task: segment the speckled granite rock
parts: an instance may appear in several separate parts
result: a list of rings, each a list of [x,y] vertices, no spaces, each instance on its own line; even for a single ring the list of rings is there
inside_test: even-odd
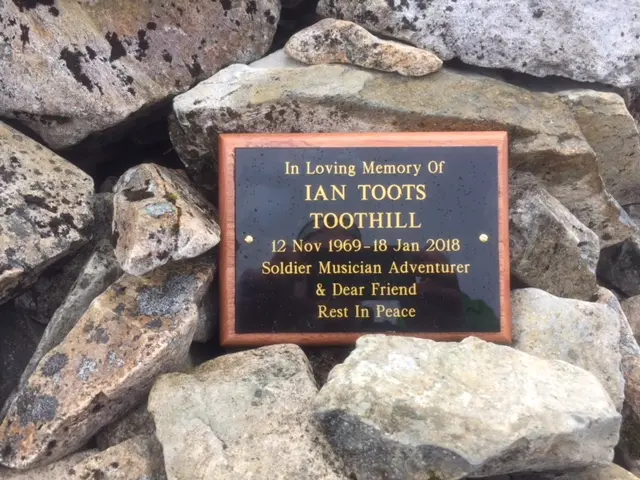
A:
[[[447,131],[507,130],[510,136],[510,168],[535,175],[545,188],[600,238],[601,246],[618,243],[639,232],[638,227],[605,190],[594,153],[582,134],[568,107],[554,95],[529,91],[483,75],[444,68],[426,77],[405,77],[340,65],[320,65],[295,68],[295,63],[277,58],[270,63],[268,59],[261,60],[257,68],[237,64],[226,68],[174,100],[170,129],[172,140],[181,159],[203,184],[217,176],[217,134],[244,132]],[[212,192],[216,187],[210,183],[209,187]]]
[[[169,169],[152,164],[142,164],[125,172],[114,188],[114,212],[113,231],[117,239],[116,256],[124,271],[134,275],[142,275],[171,261],[197,257],[217,245],[220,240],[220,228],[216,222],[217,216],[216,210],[199,192],[182,171]]]
[[[15,305],[24,316],[45,325],[49,323],[54,313],[63,302],[95,249],[97,243],[110,238],[113,208],[113,195],[102,193],[93,196],[93,207],[94,223],[91,231],[92,235],[91,240],[69,259],[65,259],[57,264],[49,268],[41,275],[36,283],[24,293],[15,299]]]
[[[69,472],[77,464],[97,453],[97,450],[87,450],[71,455],[53,464],[36,468],[26,471],[11,470],[0,467],[0,480],[46,480],[69,479]]]
[[[620,340],[621,320],[618,312],[605,304],[557,297],[539,289],[529,288],[512,291],[512,302],[513,348],[541,358],[565,361],[590,372],[600,381],[607,391],[617,409],[621,410],[624,399],[624,380],[621,368]]]
[[[290,38],[284,48],[285,52],[294,59],[309,64],[327,64],[331,63],[350,64],[381,71],[394,72],[408,76],[423,76],[439,70],[442,66],[442,61],[435,55],[425,50],[397,42],[379,39],[355,23],[341,20],[325,19],[296,33]]]
[[[552,473],[540,473],[518,474],[495,477],[489,477],[483,480],[636,480],[639,478],[615,464],[608,465],[599,465],[571,471]]]
[[[24,288],[30,286],[44,269],[77,250],[88,241],[93,220],[92,208],[93,182],[89,176],[62,158],[6,125],[0,122],[0,305]]]
[[[172,264],[141,278],[125,274],[96,299],[61,343],[44,356],[24,387],[15,398],[0,428],[0,464],[14,468],[25,469],[52,462],[76,450],[103,427],[141,402],[158,375],[180,369],[185,361],[198,321],[198,307],[213,278],[212,258],[202,257],[194,260]]]
[[[599,254],[599,241],[597,235],[585,226],[531,177],[527,175],[520,178],[515,177],[510,180],[509,197],[509,228],[511,267],[512,275],[527,285],[545,290],[557,296],[589,300],[597,292],[596,271]]]
[[[458,344],[395,336],[367,335],[359,339],[354,351],[345,362],[332,370],[328,381],[315,399],[316,415],[323,425],[329,440],[355,478],[385,478],[457,480],[467,476],[478,477],[528,471],[575,468],[612,460],[614,447],[618,440],[620,417],[606,391],[592,374],[565,362],[540,359],[508,347],[492,344],[470,337]]]
[[[640,4],[623,0],[614,0],[607,3],[606,8],[597,0],[538,0],[534,2],[522,2],[518,0],[463,0],[455,3],[449,0],[413,1],[387,0],[319,0],[318,14],[353,21],[368,29],[432,51],[445,60],[456,57],[468,64],[494,68],[505,68],[542,77],[550,75],[565,76],[576,80],[604,83],[622,87],[640,84],[640,66],[637,61],[640,50],[636,35],[640,35]]]
[[[311,417],[312,401],[317,392],[307,360],[300,348],[294,345],[278,345],[222,356],[202,365],[189,374],[170,374],[162,376],[153,387],[149,399],[149,409],[155,421],[158,437],[163,446],[166,470],[169,480],[226,480],[249,479],[347,480],[340,463],[335,457]]]
[[[268,49],[276,29],[281,6],[277,0],[191,1],[186,0],[135,2],[120,0],[106,2],[58,0],[38,1],[17,0],[0,2],[0,72],[0,116],[18,119],[40,135],[54,149],[76,144],[93,132],[99,132],[127,120],[140,120],[140,111],[188,89],[194,82],[209,76],[223,66],[236,62],[247,62],[261,57]]]
[[[628,111],[623,98],[618,94],[585,89],[560,91],[559,96],[570,108],[589,144],[595,151],[604,183],[607,190],[621,205],[640,203],[640,135],[634,119]]]

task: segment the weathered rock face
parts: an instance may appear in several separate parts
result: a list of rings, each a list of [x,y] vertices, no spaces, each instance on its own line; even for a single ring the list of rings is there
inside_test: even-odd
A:
[[[634,336],[637,340],[640,335],[640,295],[638,295],[633,297],[626,299],[621,302],[622,307],[632,330]]]
[[[381,71],[390,72],[396,72],[402,75],[413,76],[422,76],[439,70],[443,62],[435,55],[425,50],[413,47],[397,42],[379,39],[360,26],[352,22],[332,19],[325,19],[313,25],[294,34],[284,47],[285,52],[294,59],[309,64],[327,64],[331,63],[350,64]]]
[[[24,293],[15,299],[15,305],[24,316],[45,325],[49,323],[57,308],[62,304],[99,242],[104,241],[110,238],[113,209],[113,195],[103,193],[94,195],[93,200],[93,209],[94,221],[91,240],[76,254],[71,258],[49,268],[41,275],[36,283]]]
[[[278,22],[280,7],[278,0],[196,1],[177,0],[170,3],[154,0],[150,2],[73,2],[65,0],[41,2],[21,1],[0,3],[0,28],[4,45],[0,51],[0,116],[18,119],[35,131],[54,149],[76,144],[93,132],[99,132],[120,123],[138,111],[186,90],[196,81],[207,77],[226,64],[256,60],[269,48]]]
[[[431,131],[508,130],[510,135],[510,166],[518,171],[530,173],[540,179],[545,188],[601,239],[602,246],[621,242],[639,230],[603,187],[596,159],[567,106],[554,95],[528,91],[486,76],[443,69],[424,78],[401,77],[347,66],[323,65],[298,68],[263,68],[266,60],[260,62],[262,69],[233,64],[174,100],[174,114],[171,121],[171,138],[181,159],[198,179],[216,178],[216,146],[218,133],[257,132]]]
[[[596,235],[579,221],[557,200],[541,187],[528,175],[520,179],[514,178],[510,181],[509,226],[511,265],[512,274],[527,285],[545,290],[558,296],[589,300],[597,292],[596,269],[599,253],[599,241]]]
[[[15,398],[0,428],[0,464],[14,468],[24,469],[52,462],[74,451],[107,424],[141,402],[158,375],[179,369],[185,361],[197,325],[199,305],[212,280],[213,270],[210,258],[202,257],[195,260],[173,264],[144,277],[124,275],[95,300],[62,342],[44,356],[24,387]]]
[[[597,156],[600,172],[607,190],[621,205],[640,203],[640,136],[637,125],[628,110],[622,97],[614,93],[603,92],[583,89],[558,92],[561,99],[569,106],[585,137]]]
[[[493,479],[491,478],[485,480],[637,480],[637,477],[617,465],[611,464],[607,465],[592,466],[584,469],[575,470],[567,472],[553,473],[517,474]]]
[[[73,467],[89,457],[97,453],[97,450],[87,450],[69,456],[53,464],[32,469],[25,472],[0,468],[0,480],[33,480],[56,479],[68,479],[69,472]]]
[[[274,478],[308,480],[335,480],[347,478],[322,435],[311,420],[311,404],[317,390],[306,358],[299,347],[292,345],[279,345],[223,356],[204,364],[190,374],[171,374],[163,376],[154,385],[149,398],[149,409],[155,421],[158,438],[163,446],[165,464],[169,480],[178,480],[188,478],[193,480],[255,478]]]
[[[478,477],[526,471],[578,467],[611,460],[613,446],[617,443],[620,417],[606,392],[592,374],[564,362],[544,360],[513,349],[469,338],[459,343],[440,343],[420,339],[377,335],[360,337],[355,350],[343,364],[336,367],[316,399],[316,415],[322,423],[334,448],[357,478],[421,478],[460,479],[467,475]]]
[[[151,436],[155,435],[155,425],[147,409],[146,400],[140,406],[130,412],[121,419],[107,426],[96,435],[96,441],[97,445],[100,450],[105,450],[140,435]]]
[[[116,256],[124,271],[133,275],[142,275],[171,261],[197,257],[217,245],[220,240],[220,229],[216,221],[217,214],[214,208],[195,188],[183,172],[166,168],[152,164],[143,164],[128,170],[120,179],[115,187],[113,231],[117,238]]]
[[[634,235],[618,245],[613,245],[603,249],[600,256],[597,269],[599,275],[611,285],[615,286],[620,291],[628,296],[634,296],[640,294],[640,235]]]
[[[21,289],[30,286],[45,268],[77,250],[88,240],[93,219],[91,197],[93,193],[93,181],[89,176],[62,158],[4,124],[0,122],[0,305]]]
[[[538,357],[553,360],[562,360],[577,366],[592,373],[604,386],[619,411],[622,407],[624,396],[624,378],[621,370],[620,337],[621,326],[618,312],[602,303],[595,303],[557,297],[538,289],[528,288],[513,291],[512,299],[513,348]]]
[[[504,68],[537,76],[558,75],[581,81],[599,82],[623,87],[640,84],[640,68],[636,58],[640,53],[640,43],[634,40],[636,35],[640,35],[640,8],[636,3],[621,1],[609,3],[604,11],[597,0],[587,0],[577,4],[571,0],[541,0],[535,3],[521,2],[517,0],[465,0],[454,5],[449,0],[436,0],[428,2],[401,2],[381,0],[319,0],[318,14],[353,21],[369,29],[432,51],[445,60],[456,57],[468,64],[494,68]],[[496,31],[503,32],[498,39],[495,35]]]

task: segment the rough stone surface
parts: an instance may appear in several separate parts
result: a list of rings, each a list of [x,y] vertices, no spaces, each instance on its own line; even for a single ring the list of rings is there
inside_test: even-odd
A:
[[[435,55],[425,50],[417,48],[398,42],[379,39],[355,23],[341,20],[329,19],[324,19],[319,22],[298,32],[291,37],[284,48],[285,52],[294,59],[309,64],[327,64],[331,63],[350,64],[381,71],[390,72],[396,72],[402,75],[413,76],[423,76],[439,70],[442,66],[442,61]]]
[[[197,81],[211,75],[223,66],[236,62],[244,63],[261,57],[269,48],[279,19],[280,7],[277,0],[191,1],[186,0],[138,2],[120,0],[107,2],[37,1],[16,0],[0,2],[0,28],[2,44],[0,48],[0,116],[16,118],[42,136],[53,149],[76,144],[91,133],[102,131],[125,120],[139,119],[141,111],[186,90]]]
[[[217,215],[215,208],[203,197],[182,171],[169,169],[152,164],[142,164],[127,171],[120,179],[115,187],[113,231],[117,238],[116,256],[124,271],[133,275],[142,275],[171,261],[197,257],[212,248],[220,242],[220,229],[216,221]]]
[[[11,303],[0,305],[0,421],[3,417],[1,407],[9,397],[12,391],[18,384],[23,371],[38,343],[43,332],[44,328],[41,324],[31,321],[20,314]]]
[[[26,471],[20,471],[0,468],[0,480],[46,480],[63,479],[67,480],[69,477],[69,472],[73,467],[89,457],[97,453],[97,450],[87,450],[69,456],[53,464],[36,468]]]
[[[636,35],[640,35],[640,5],[622,0],[609,2],[604,10],[598,0],[585,0],[577,3],[573,0],[541,0],[534,2],[522,2],[518,0],[465,0],[458,2],[435,0],[428,2],[407,2],[380,0],[319,0],[318,14],[353,21],[368,29],[432,51],[445,61],[457,57],[467,64],[493,68],[504,68],[541,77],[552,75],[564,76],[577,80],[603,83],[623,87],[640,84],[640,66],[637,61],[640,50]]]
[[[640,135],[634,119],[628,111],[623,98],[619,94],[582,89],[559,92],[559,96],[571,109],[573,114],[590,146],[594,149],[598,159],[599,169],[607,191],[622,205],[640,203]]]
[[[32,374],[36,369],[43,356],[60,344],[86,311],[93,300],[100,295],[123,273],[116,260],[113,248],[108,240],[101,240],[94,249],[75,282],[73,284],[67,297],[53,315],[20,378],[19,388],[24,388]],[[10,406],[6,403],[3,413]]]
[[[537,185],[529,175],[520,180],[514,179],[510,182],[509,223],[511,266],[512,275],[529,286],[545,290],[557,296],[589,300],[597,292],[596,271],[599,254],[599,241],[597,235],[587,228],[543,188]]]
[[[209,292],[204,297],[199,308],[198,325],[193,340],[194,342],[205,343],[213,338],[217,330],[218,325],[219,299],[216,286],[211,288]]]
[[[114,446],[140,435],[144,435],[151,436],[155,434],[155,426],[152,418],[147,409],[146,401],[120,419],[102,429],[96,437],[97,446],[101,450],[105,450],[110,447]]]
[[[636,480],[639,478],[615,464],[599,465],[566,472],[550,473],[517,474],[501,477],[491,477],[484,480]]]
[[[606,247],[601,252],[597,269],[598,275],[611,285],[627,296],[634,296],[640,294],[640,235],[635,234],[619,244]]]
[[[621,303],[621,304],[627,319],[631,327],[633,334],[637,341],[640,335],[640,295],[637,295],[624,300]]]
[[[144,277],[136,277],[125,274],[96,299],[61,343],[44,356],[24,387],[14,399],[0,428],[0,464],[13,468],[24,469],[52,462],[76,450],[103,427],[141,402],[158,375],[182,368],[197,325],[198,307],[213,278],[212,259],[205,256],[196,260],[171,264]]]
[[[277,345],[223,356],[202,365],[190,374],[171,374],[163,376],[154,385],[149,398],[149,409],[155,421],[158,437],[163,446],[165,464],[169,480],[189,479],[194,480],[233,480],[242,478],[271,479],[322,480],[347,479],[323,436],[311,419],[311,403],[317,391],[306,358],[299,347],[292,345]]]
[[[583,136],[568,107],[554,95],[529,91],[480,74],[443,69],[426,77],[405,77],[340,65],[322,65],[291,68],[291,63],[285,63],[287,68],[277,68],[278,60],[259,61],[260,68],[238,65],[228,67],[174,100],[170,131],[172,140],[181,159],[197,179],[217,178],[216,147],[219,133],[259,132],[432,131],[508,130],[510,137],[510,167],[519,171],[531,173],[541,180],[545,188],[601,239],[601,246],[618,243],[638,232],[638,227],[604,189],[595,155]],[[210,191],[214,191],[216,186],[209,184]]]
[[[592,374],[565,362],[540,359],[508,347],[493,344],[471,337],[459,343],[447,343],[404,337],[370,335],[359,338],[355,350],[344,363],[334,368],[315,401],[317,418],[322,422],[329,440],[356,478],[389,478],[457,480],[467,476],[478,477],[528,471],[575,468],[611,461],[620,423],[620,417],[607,393]]]
[[[557,297],[538,289],[529,288],[516,290],[512,294],[512,312],[513,338],[512,347],[529,354],[542,358],[553,360],[563,360],[590,372],[601,382],[609,394],[617,409],[621,410],[624,399],[624,378],[621,370],[620,335],[621,326],[618,312],[602,303],[595,303]]]
[[[63,302],[69,293],[95,248],[97,243],[110,238],[113,208],[113,194],[94,194],[93,203],[94,224],[92,230],[92,237],[89,243],[81,248],[79,252],[70,259],[64,259],[45,271],[34,285],[23,294],[15,299],[16,306],[26,317],[43,324],[48,324],[56,310]]]
[[[0,304],[5,302],[20,290],[33,284],[44,269],[77,250],[88,240],[93,219],[91,197],[93,193],[93,181],[89,176],[62,158],[4,124],[0,121]]]

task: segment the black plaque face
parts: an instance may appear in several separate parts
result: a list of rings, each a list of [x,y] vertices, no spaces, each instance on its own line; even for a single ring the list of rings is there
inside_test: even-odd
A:
[[[228,305],[223,327],[223,342],[253,344],[293,341],[297,343],[349,343],[362,333],[394,333],[452,340],[472,335],[508,342],[505,296],[508,268],[504,268],[505,223],[500,180],[505,165],[499,162],[505,133],[495,145],[395,146],[288,146],[234,147],[233,250],[222,250],[233,255],[233,271],[224,268],[226,296],[232,283],[232,305]],[[227,198],[222,200],[221,209],[226,209]]]

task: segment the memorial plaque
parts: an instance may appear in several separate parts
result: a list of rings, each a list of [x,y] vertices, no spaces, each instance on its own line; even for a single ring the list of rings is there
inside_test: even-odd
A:
[[[501,343],[511,342],[509,279],[507,165],[507,132],[454,132],[448,133],[278,134],[221,135],[219,155],[222,235],[221,256],[221,343],[228,346],[282,343],[342,345],[354,343],[358,336],[367,333],[401,334],[438,340],[458,340],[471,335]]]

